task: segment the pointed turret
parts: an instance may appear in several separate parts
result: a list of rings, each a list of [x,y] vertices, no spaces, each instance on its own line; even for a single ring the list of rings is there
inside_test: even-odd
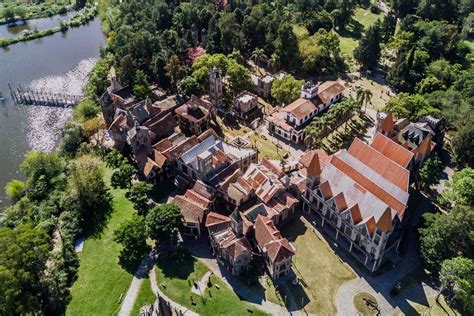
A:
[[[313,156],[308,166],[307,171],[307,187],[311,189],[315,188],[319,183],[320,182],[321,168],[318,153],[314,152]]]

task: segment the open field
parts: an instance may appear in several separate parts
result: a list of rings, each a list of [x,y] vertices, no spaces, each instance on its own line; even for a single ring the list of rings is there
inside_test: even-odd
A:
[[[186,307],[202,315],[264,315],[266,314],[247,303],[239,299],[237,295],[222,281],[217,277],[213,275],[210,278],[210,286],[205,291],[202,296],[192,293],[191,290],[193,283],[200,280],[208,270],[206,266],[186,252],[182,251],[172,255],[163,256],[158,259],[155,267],[158,286],[169,298]]]
[[[285,294],[291,296],[296,304],[300,305],[303,301],[304,308],[307,313],[321,315],[336,315],[335,296],[338,288],[345,282],[355,278],[354,272],[338,258],[324,240],[319,239],[318,235],[313,231],[311,225],[303,216],[292,220],[285,225],[282,230],[283,236],[289,238],[292,243],[296,246],[297,252],[293,259],[293,268],[299,279],[301,279],[302,286],[297,287],[292,285],[286,285]],[[348,304],[352,304],[352,298],[348,298]]]
[[[125,294],[132,279],[132,275],[121,267],[118,262],[118,257],[120,252],[121,246],[113,241],[113,234],[115,229],[123,222],[130,218],[134,212],[132,204],[126,199],[124,190],[116,189],[111,189],[113,200],[113,210],[110,215],[108,222],[102,233],[98,236],[91,236],[86,239],[84,246],[83,252],[79,254],[80,264],[78,272],[78,278],[71,289],[72,300],[68,306],[66,315],[111,315],[117,313],[120,308],[119,297]],[[106,169],[106,178],[108,184],[112,173],[111,169]]]

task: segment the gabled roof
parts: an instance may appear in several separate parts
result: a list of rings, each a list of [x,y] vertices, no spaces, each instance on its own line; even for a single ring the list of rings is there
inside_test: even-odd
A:
[[[302,119],[306,116],[310,115],[313,112],[317,110],[317,106],[310,100],[303,98],[298,98],[297,100],[291,103],[285,107],[281,109],[282,111],[291,113],[294,116],[298,119]]]
[[[227,216],[215,212],[211,212],[207,215],[205,225],[206,227],[210,227],[216,225],[230,222],[230,218]]]
[[[326,200],[331,198],[333,195],[330,185],[328,181],[322,182],[319,188],[323,196]]]
[[[269,259],[273,262],[278,262],[288,258],[294,255],[295,251],[287,239],[282,237],[278,229],[274,225],[273,221],[259,214],[254,224],[255,236],[256,241],[260,248],[267,252]]]
[[[322,102],[322,103],[326,104],[328,102],[333,98],[344,91],[344,89],[345,89],[343,85],[336,81],[326,81],[318,87],[318,96]]]
[[[334,201],[338,210],[341,212],[347,209],[347,203],[344,196],[344,194],[341,190],[341,192],[337,194],[334,198]]]
[[[377,133],[374,138],[371,147],[381,153],[388,158],[405,168],[408,166],[414,155],[408,150],[402,146],[398,144],[389,138],[379,133]]]
[[[385,118],[383,118],[381,123],[379,127],[380,130],[386,134],[390,133],[394,128],[394,123],[393,116],[391,112],[386,112],[385,114]],[[381,114],[380,112],[379,115]]]
[[[206,211],[205,207],[189,199],[184,196],[177,196],[173,199],[172,203],[176,205],[180,208],[181,213],[185,222],[196,223],[200,224],[204,219]]]
[[[368,167],[376,172],[385,179],[389,181],[407,193],[408,191],[410,172],[406,169],[380,152],[364,143],[360,139],[356,138],[348,149],[348,153]],[[381,137],[385,137],[382,134]],[[403,151],[407,151],[404,148]]]

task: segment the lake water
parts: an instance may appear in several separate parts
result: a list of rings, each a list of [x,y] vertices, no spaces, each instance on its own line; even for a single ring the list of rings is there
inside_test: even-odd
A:
[[[27,42],[21,42],[0,50],[0,90],[6,98],[4,103],[0,102],[0,213],[7,204],[4,188],[9,181],[15,178],[24,178],[19,170],[19,165],[22,161],[26,152],[30,150],[52,150],[57,142],[61,125],[71,116],[71,109],[56,108],[35,106],[21,106],[13,104],[8,89],[8,82],[14,87],[20,84],[24,88],[42,89],[46,91],[74,94],[80,94],[87,78],[87,75],[99,57],[99,50],[101,45],[105,45],[105,38],[101,30],[99,19],[95,19],[88,24],[77,28],[70,29],[65,33],[57,33],[51,36]]]
[[[59,21],[67,20],[74,16],[76,13],[75,11],[71,11],[66,14],[62,15],[58,15],[50,17],[21,21],[14,23],[10,24],[6,24],[0,25],[0,37],[7,38],[13,38],[20,35],[24,31],[31,31],[35,29],[39,31],[55,27],[59,25]]]

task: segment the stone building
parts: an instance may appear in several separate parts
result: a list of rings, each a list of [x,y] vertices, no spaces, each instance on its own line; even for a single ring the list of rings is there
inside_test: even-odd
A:
[[[409,151],[400,146],[396,151],[388,150],[380,151],[356,138],[348,149],[341,150],[333,155],[320,158],[317,152],[313,152],[307,171],[306,189],[302,198],[305,211],[315,213],[319,218],[319,228],[328,232],[336,241],[340,248],[347,251],[372,271],[376,270],[398,246],[401,238],[410,189],[410,171],[396,162],[399,154],[409,155]],[[380,134],[389,141],[391,140]]]

